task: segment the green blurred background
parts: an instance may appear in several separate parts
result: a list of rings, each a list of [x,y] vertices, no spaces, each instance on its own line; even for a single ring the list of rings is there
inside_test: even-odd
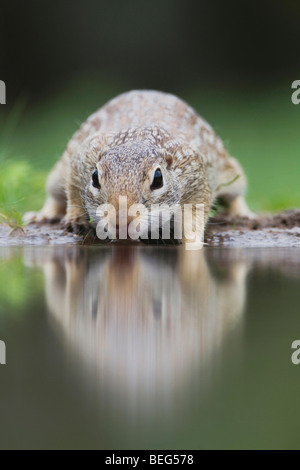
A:
[[[41,208],[43,203],[45,179],[49,170],[62,153],[67,142],[83,120],[114,95],[130,89],[145,88],[158,89],[174,93],[185,99],[210,122],[224,141],[229,151],[241,161],[247,173],[249,182],[248,201],[254,211],[273,211],[300,206],[300,194],[298,190],[300,142],[299,135],[300,107],[291,103],[291,83],[299,77],[300,3],[292,0],[273,2],[267,0],[243,2],[214,0],[189,1],[171,0],[137,2],[89,0],[85,2],[63,0],[49,3],[30,0],[26,2],[7,2],[1,6],[0,27],[0,79],[7,83],[7,105],[0,105],[0,214],[18,219],[20,213]]]

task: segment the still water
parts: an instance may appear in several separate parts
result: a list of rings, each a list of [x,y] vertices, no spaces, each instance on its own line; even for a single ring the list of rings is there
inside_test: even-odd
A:
[[[6,343],[7,364],[0,366],[0,448],[80,448],[125,449],[300,448],[299,424],[300,420],[300,366],[293,365],[291,343],[300,336],[300,249],[275,249],[206,248],[199,252],[186,252],[182,247],[110,246],[88,248],[76,247],[0,248],[0,339]]]

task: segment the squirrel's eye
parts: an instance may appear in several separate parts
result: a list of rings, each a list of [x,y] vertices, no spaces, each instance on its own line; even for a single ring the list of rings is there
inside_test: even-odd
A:
[[[158,189],[162,187],[163,185],[163,178],[162,173],[160,169],[157,169],[155,172],[153,181],[151,186],[151,190]]]
[[[100,189],[100,186],[98,174],[98,170],[95,170],[92,176],[92,181],[93,187],[98,188],[96,189]]]

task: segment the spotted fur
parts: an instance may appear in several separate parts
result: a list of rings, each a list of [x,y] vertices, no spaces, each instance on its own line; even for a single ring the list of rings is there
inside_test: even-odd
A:
[[[230,212],[244,215],[249,213],[244,197],[246,186],[246,179],[243,170],[235,159],[229,156],[222,142],[207,122],[203,119],[186,103],[173,95],[154,91],[132,91],[116,97],[91,116],[87,120],[74,135],[61,159],[49,176],[47,186],[48,198],[42,211],[31,218],[41,221],[64,218],[64,222],[69,230],[77,230],[87,225],[91,219],[97,222],[96,210],[99,205],[105,203],[116,205],[120,195],[127,196],[129,204],[140,203],[150,208],[150,204],[204,204],[204,217],[207,222],[210,209],[217,195],[228,202]],[[164,180],[163,190],[151,191],[151,175],[157,166],[161,168]],[[97,168],[101,179],[101,190],[96,190],[92,185],[92,174]],[[238,176],[237,180],[229,186],[221,186]]]

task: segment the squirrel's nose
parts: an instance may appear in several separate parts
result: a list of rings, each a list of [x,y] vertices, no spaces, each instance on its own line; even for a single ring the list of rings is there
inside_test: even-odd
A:
[[[126,219],[121,220],[121,224],[127,225],[127,227],[129,226],[131,222],[137,218],[137,216],[131,216],[127,215],[127,222]],[[120,228],[120,223],[119,216],[117,213],[116,222],[116,229],[119,230]]]
[[[139,216],[129,216],[128,214],[127,219],[127,221],[128,225]]]

